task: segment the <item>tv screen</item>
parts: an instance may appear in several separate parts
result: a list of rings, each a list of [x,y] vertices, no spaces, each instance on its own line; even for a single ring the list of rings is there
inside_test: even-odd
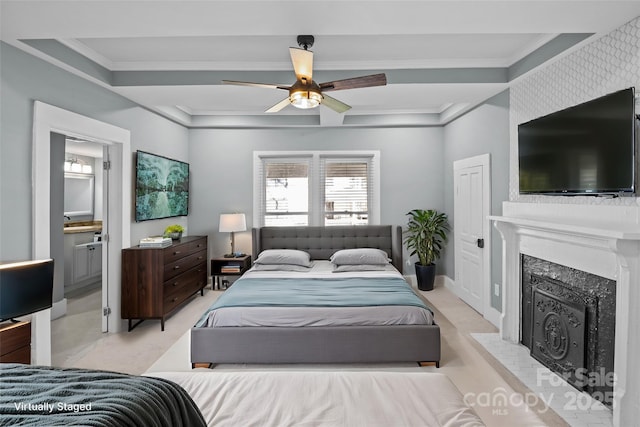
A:
[[[189,164],[176,160],[142,151],[137,151],[136,162],[135,214],[135,218],[137,222],[141,221],[188,215],[189,187]]]
[[[0,320],[5,321],[52,307],[52,297],[54,266],[53,259],[30,261],[0,264]]]
[[[583,195],[635,195],[635,190],[637,150],[635,136],[634,88],[628,88],[552,114],[518,125],[519,178],[520,194]]]

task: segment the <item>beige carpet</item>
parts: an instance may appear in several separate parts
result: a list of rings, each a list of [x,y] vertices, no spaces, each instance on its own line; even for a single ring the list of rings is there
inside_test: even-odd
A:
[[[446,374],[450,378],[488,426],[563,426],[568,425],[552,411],[541,407],[533,408],[521,403],[522,399],[513,398],[505,404],[490,402],[503,396],[521,396],[529,390],[478,344],[469,334],[476,332],[497,332],[496,328],[445,288],[438,285],[433,291],[420,292],[435,312],[435,317],[441,328],[442,336],[442,356],[441,367],[419,367],[413,364],[352,365],[219,365],[214,369],[235,370],[263,370],[267,369],[292,370],[390,370],[438,372]],[[204,297],[197,295],[165,322],[165,331],[161,333],[159,321],[145,321],[131,332],[124,332],[117,334],[103,334],[96,342],[74,345],[75,355],[70,356],[63,351],[52,356],[54,361],[62,361],[56,366],[68,366],[112,370],[136,374],[171,370],[178,371],[190,369],[189,356],[189,330],[203,312],[222,292],[206,289]],[[54,342],[69,342],[74,340],[58,330],[52,334],[53,348],[59,347]]]

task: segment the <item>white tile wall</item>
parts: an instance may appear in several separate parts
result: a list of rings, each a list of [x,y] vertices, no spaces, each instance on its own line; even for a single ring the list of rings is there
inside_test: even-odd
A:
[[[640,17],[636,17],[625,25],[540,69],[531,72],[512,84],[510,92],[510,139],[511,143],[509,200],[513,201],[556,203],[631,205],[640,204],[640,198],[570,197],[519,195],[518,178],[517,125],[535,118],[632,86],[636,87],[636,93],[640,93]]]

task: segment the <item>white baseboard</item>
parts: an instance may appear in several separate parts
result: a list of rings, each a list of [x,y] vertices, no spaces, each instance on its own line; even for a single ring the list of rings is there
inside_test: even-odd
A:
[[[455,293],[455,284],[454,280],[449,277],[445,275],[441,275],[436,277],[436,280],[435,285],[438,286],[444,286],[448,289]]]
[[[498,328],[500,328],[500,324],[501,314],[498,310],[493,307],[489,307],[484,314],[484,318]]]
[[[61,300],[53,303],[51,310],[51,320],[54,320],[61,317],[65,315],[67,311],[67,300],[68,299],[64,298]]]

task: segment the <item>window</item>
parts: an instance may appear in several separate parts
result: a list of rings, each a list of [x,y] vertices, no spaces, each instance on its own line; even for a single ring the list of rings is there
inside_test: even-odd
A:
[[[351,160],[337,159],[327,158],[321,158],[321,172],[324,204],[324,225],[355,225],[368,224],[369,214],[369,169],[369,159],[357,159]]]
[[[263,166],[265,172],[264,181],[264,206],[263,225],[268,226],[309,225],[309,163],[304,159],[277,159],[273,160],[265,159]]]
[[[259,226],[334,225],[358,225],[379,223],[379,152],[343,152],[254,152],[254,225]]]

